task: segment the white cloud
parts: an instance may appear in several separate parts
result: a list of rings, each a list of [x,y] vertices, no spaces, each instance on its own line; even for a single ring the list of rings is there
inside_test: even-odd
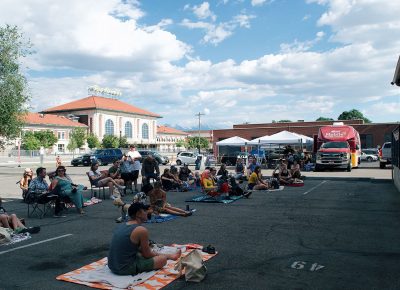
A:
[[[148,68],[153,69],[163,63],[180,60],[190,51],[190,47],[178,40],[175,35],[162,29],[169,21],[162,22],[148,31],[138,26],[137,22],[145,13],[141,10],[137,1],[121,2],[117,0],[101,1],[93,0],[81,1],[77,0],[65,1],[56,1],[44,0],[39,2],[32,0],[25,1],[19,5],[15,5],[15,1],[5,0],[0,3],[0,19],[7,23],[18,25],[26,35],[30,37],[37,54],[32,57],[32,65],[37,68],[66,67],[79,69],[94,70],[132,69]]]
[[[138,23],[146,14],[135,0],[122,5],[116,0],[56,1],[23,1],[21,6],[10,0],[3,0],[0,4],[0,18],[6,22],[19,25],[34,44],[37,53],[25,63],[32,67],[42,69],[47,73],[41,77],[28,77],[33,96],[32,104],[35,109],[41,109],[85,97],[87,86],[96,84],[101,86],[118,88],[123,91],[122,100],[164,116],[163,121],[184,126],[196,126],[195,112],[205,112],[204,124],[212,124],[217,127],[248,121],[257,123],[283,119],[298,119],[313,120],[320,115],[335,118],[343,111],[355,108],[365,112],[366,116],[374,121],[397,121],[400,101],[398,97],[398,88],[390,86],[399,51],[400,42],[396,35],[400,35],[400,8],[391,1],[375,1],[369,0],[349,1],[309,0],[327,8],[318,21],[318,29],[313,40],[295,40],[291,43],[282,44],[280,51],[241,61],[229,59],[218,62],[213,62],[195,54],[190,46],[178,39],[176,35],[166,30],[174,23],[168,17],[149,27]],[[203,42],[217,45],[228,37],[232,37],[236,29],[243,27],[249,30],[251,21],[255,16],[242,12],[225,22],[213,22],[211,15],[201,21],[183,20],[180,24],[189,28],[204,30]],[[329,50],[313,51],[315,45],[327,40],[335,43]],[[58,73],[67,73],[72,68],[77,77],[57,77]],[[203,8],[203,16],[208,9]]]
[[[212,22],[216,20],[216,15],[210,10],[210,6],[208,2],[204,2],[198,6],[195,5],[192,9],[194,14],[200,19],[204,19],[211,18]]]
[[[251,0],[251,5],[254,6],[260,6],[264,4],[267,0]]]
[[[182,19],[181,25],[190,29],[201,29],[205,31],[205,34],[202,40],[203,43],[210,43],[216,46],[227,38],[233,35],[233,32],[239,27],[250,28],[250,20],[256,17],[253,15],[249,15],[242,13],[233,17],[231,21],[217,23],[200,21],[196,22],[193,22],[188,19]]]

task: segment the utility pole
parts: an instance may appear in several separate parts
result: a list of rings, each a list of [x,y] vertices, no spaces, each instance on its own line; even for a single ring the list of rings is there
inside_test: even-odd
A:
[[[200,154],[200,130],[201,120],[201,116],[206,115],[204,114],[199,112],[199,113],[194,116],[197,116],[199,121],[198,134],[198,153]]]

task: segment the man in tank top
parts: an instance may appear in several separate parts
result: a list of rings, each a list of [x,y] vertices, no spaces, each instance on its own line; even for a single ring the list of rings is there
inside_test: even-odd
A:
[[[168,259],[173,260],[177,260],[181,254],[180,250],[173,254],[162,254],[153,252],[149,245],[149,234],[147,229],[140,224],[144,223],[147,219],[147,212],[148,206],[141,203],[134,203],[128,208],[129,221],[118,226],[113,235],[108,256],[108,266],[113,273],[119,275],[135,275],[139,273],[159,269],[166,265]]]

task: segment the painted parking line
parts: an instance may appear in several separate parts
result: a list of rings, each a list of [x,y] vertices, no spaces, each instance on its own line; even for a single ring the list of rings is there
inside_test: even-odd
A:
[[[324,181],[323,181],[310,189],[307,191],[302,194],[305,195],[309,193],[320,186],[327,182],[327,180],[326,180]]]
[[[64,235],[52,238],[45,240],[40,241],[30,244],[18,247],[3,251],[0,252],[0,255],[10,252],[15,251],[20,249],[25,248],[36,245],[48,242],[59,239],[64,238],[70,236],[72,236],[72,234],[67,234],[65,235]]]

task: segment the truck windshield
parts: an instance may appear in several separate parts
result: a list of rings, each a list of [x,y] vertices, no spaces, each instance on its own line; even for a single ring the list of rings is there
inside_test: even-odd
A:
[[[347,148],[348,146],[347,142],[328,142],[324,143],[321,147],[322,148]]]

